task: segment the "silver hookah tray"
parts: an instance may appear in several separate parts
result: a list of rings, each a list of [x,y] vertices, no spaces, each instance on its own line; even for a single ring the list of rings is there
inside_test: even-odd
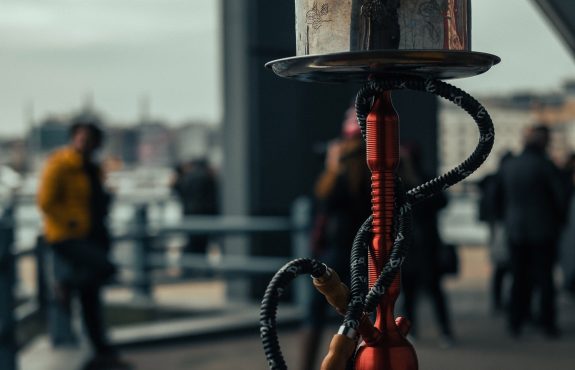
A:
[[[298,56],[270,61],[265,66],[272,69],[276,74],[282,77],[311,82],[364,82],[370,79],[402,75],[441,79],[450,79],[474,76],[485,72],[501,60],[495,55],[479,52],[432,50],[379,50],[373,51],[347,52],[317,55]]]

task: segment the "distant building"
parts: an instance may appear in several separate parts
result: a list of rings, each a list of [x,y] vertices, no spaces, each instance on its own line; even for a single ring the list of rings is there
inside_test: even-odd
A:
[[[103,157],[120,161],[124,166],[131,167],[135,165],[142,165],[150,167],[171,167],[176,163],[199,158],[207,158],[210,163],[218,165],[221,161],[221,148],[219,140],[219,130],[216,125],[204,123],[188,123],[180,127],[172,128],[161,122],[146,122],[132,127],[112,127],[107,130],[107,138]]]
[[[131,167],[138,164],[138,157],[140,133],[139,132],[138,127],[131,126],[133,127],[109,127],[106,131],[106,140],[103,155],[104,158],[112,158],[122,163],[123,166]]]
[[[64,145],[68,142],[68,132],[70,120],[68,116],[58,116],[52,115],[39,122],[31,128],[26,138],[27,160],[27,168],[32,171],[41,168],[46,156],[55,149]]]
[[[50,116],[42,121],[36,126],[32,128],[29,138],[32,142],[31,147],[35,152],[41,155],[47,154],[55,149],[64,145],[68,142],[68,132],[70,124],[70,118],[63,116]]]
[[[480,99],[488,111],[494,123],[495,131],[495,143],[490,156],[485,163],[468,180],[476,180],[497,169],[500,157],[507,151],[518,152],[522,146],[525,129],[534,123],[534,118],[530,108],[525,106],[525,102],[516,101],[512,98],[508,99]],[[476,147],[479,136],[476,124],[466,112],[450,103],[444,103],[440,111],[439,160],[441,173],[445,173],[456,166],[468,157]]]
[[[176,160],[180,162],[198,158],[207,158],[210,163],[218,168],[221,163],[222,155],[220,128],[216,125],[202,122],[191,122],[175,129],[174,142],[176,153]]]
[[[516,154],[523,148],[523,139],[527,128],[539,123],[547,125],[551,129],[552,139],[552,145],[550,149],[550,155],[559,165],[569,153],[575,150],[575,82],[568,82],[561,93],[545,94],[517,94],[505,97],[486,97],[479,99],[486,107],[494,123],[495,129],[495,143],[491,155],[483,166],[478,169],[467,181],[475,181],[492,172],[498,168],[499,159],[505,152],[510,151]],[[444,173],[457,165],[469,156],[477,144],[478,136],[477,127],[467,113],[450,103],[443,103],[440,112],[439,159],[441,172]]]
[[[137,166],[152,167],[171,167],[178,162],[201,158],[206,158],[214,167],[220,167],[222,158],[221,137],[218,125],[202,122],[189,122],[179,127],[170,127],[165,122],[151,119],[145,114],[136,123],[129,126],[122,126],[112,125],[103,119],[90,103],[77,112],[69,114],[51,115],[37,122],[31,122],[31,128],[16,155],[12,153],[10,158],[20,156],[25,158],[26,165],[18,165],[22,168],[27,167],[34,171],[41,168],[47,155],[55,149],[67,144],[69,139],[68,134],[70,126],[76,118],[81,117],[100,125],[104,129],[106,136],[101,157],[107,169],[112,171],[121,170],[130,170]],[[0,160],[0,164],[4,163],[14,150],[15,144],[0,140],[0,153],[5,160]]]
[[[9,139],[0,139],[0,166],[7,166],[11,168],[17,172],[22,173],[26,171],[28,167],[27,160],[26,161],[27,152],[26,141],[23,139],[17,139],[11,138]]]
[[[569,89],[566,89],[567,94],[558,95],[551,95],[546,97],[537,103],[534,109],[534,113],[536,121],[547,125],[551,128],[552,136],[552,141],[551,156],[560,164],[569,153],[575,151],[575,96]]]
[[[26,138],[26,154],[28,158],[28,167],[33,170],[41,167],[44,160],[47,155],[54,150],[67,144],[69,140],[69,131],[70,127],[75,120],[81,118],[93,122],[104,127],[104,121],[99,113],[94,110],[91,107],[87,106],[80,110],[71,114],[51,115],[38,122],[33,124]]]
[[[137,127],[138,135],[138,164],[150,167],[161,167],[172,166],[175,161],[175,151],[173,137],[171,130],[165,125],[159,122],[146,122]]]

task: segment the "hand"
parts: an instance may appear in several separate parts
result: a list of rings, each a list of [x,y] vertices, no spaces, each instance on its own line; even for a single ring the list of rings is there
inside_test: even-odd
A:
[[[342,145],[341,141],[331,141],[328,147],[326,158],[326,169],[336,172],[339,171],[340,166],[340,162],[342,150]]]

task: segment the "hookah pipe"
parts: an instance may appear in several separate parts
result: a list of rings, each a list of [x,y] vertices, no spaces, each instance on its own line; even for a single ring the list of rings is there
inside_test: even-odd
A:
[[[439,80],[399,76],[378,80],[370,80],[359,92],[356,99],[356,111],[359,125],[367,145],[367,158],[372,177],[372,214],[360,228],[353,243],[351,255],[351,289],[345,286],[334,271],[320,262],[312,259],[296,259],[283,266],[272,278],[263,297],[260,314],[260,333],[269,368],[273,370],[287,369],[279,344],[276,328],[276,315],[279,298],[289,283],[301,274],[311,274],[316,287],[339,313],[345,313],[343,324],[333,338],[328,353],[321,366],[321,370],[343,370],[352,361],[356,370],[418,370],[416,352],[406,338],[409,327],[407,320],[401,317],[394,319],[394,305],[400,291],[400,279],[398,273],[404,260],[411,233],[411,206],[451,186],[467,177],[477,169],[487,158],[494,142],[494,131],[492,121],[484,107],[468,94],[453,86]],[[395,172],[399,163],[399,119],[391,103],[390,90],[407,89],[431,93],[451,101],[469,113],[477,124],[480,135],[476,149],[465,161],[447,173],[406,192],[402,188]],[[376,310],[377,314],[375,325],[370,322],[369,315]],[[363,341],[356,350],[359,335]]]
[[[403,262],[403,256],[391,256],[394,238],[396,186],[396,172],[399,165],[399,118],[392,104],[390,91],[385,91],[375,96],[373,107],[366,119],[367,127],[366,149],[368,166],[372,174],[371,178],[372,188],[372,238],[369,250],[368,269],[369,285],[373,287],[382,271],[384,261],[389,261],[398,266]],[[401,317],[394,321],[394,306],[400,291],[400,274],[396,272],[391,282],[377,304],[377,317],[374,327],[381,335],[374,341],[363,342],[357,351],[356,358],[356,370],[383,369],[417,369],[417,359],[414,349],[405,337],[409,328],[409,323]]]

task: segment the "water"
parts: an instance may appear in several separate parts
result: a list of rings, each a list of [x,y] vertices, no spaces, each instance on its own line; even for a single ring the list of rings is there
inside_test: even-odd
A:
[[[485,224],[477,221],[477,202],[475,198],[470,196],[463,197],[459,196],[452,199],[447,207],[440,213],[439,222],[440,232],[445,242],[460,245],[486,245],[488,238],[488,229]],[[113,204],[109,220],[109,224],[113,233],[118,234],[127,231],[132,223],[136,207],[142,204],[148,204],[149,219],[152,224],[174,224],[182,219],[181,208],[177,199],[168,195],[152,197],[145,193],[141,194],[134,193],[129,199],[118,198]],[[33,202],[19,203],[16,212],[16,221],[17,225],[16,238],[17,250],[27,249],[33,246],[37,237],[41,232],[41,226],[40,215],[36,206]]]
[[[467,195],[463,196],[459,195],[451,197],[449,204],[440,214],[439,223],[440,234],[445,242],[461,246],[465,245],[470,246],[481,246],[487,244],[489,232],[486,224],[478,221],[478,200],[476,196],[472,195]]]

